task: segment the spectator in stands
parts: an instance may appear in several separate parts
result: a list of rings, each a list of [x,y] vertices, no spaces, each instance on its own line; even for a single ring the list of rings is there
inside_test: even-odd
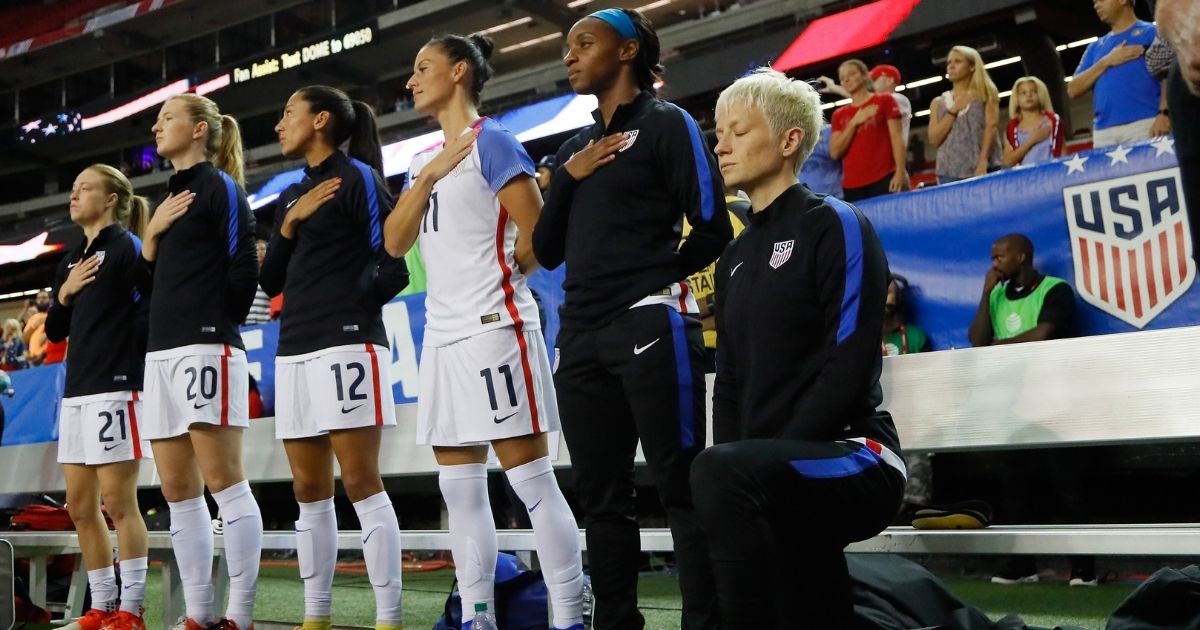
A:
[[[550,154],[543,157],[538,161],[536,169],[536,178],[539,189],[544,195],[549,188],[552,175],[557,166],[557,160],[555,154]]]
[[[150,220],[142,248],[143,270],[139,291],[151,297],[145,376],[146,410],[143,435],[151,440],[162,490],[170,511],[171,542],[183,587],[187,630],[202,629],[212,625],[229,630],[250,628],[262,543],[262,517],[242,467],[242,432],[248,425],[248,371],[240,326],[253,300],[257,276],[254,246],[254,220],[242,187],[244,171],[240,127],[233,117],[221,114],[213,100],[185,92],[165,101],[152,128],[158,153],[169,160],[175,171],[168,181],[168,200],[190,200],[190,204],[166,210],[160,205]],[[213,528],[204,489],[207,485],[224,521],[223,537],[230,578],[225,615],[218,613],[212,584]]]
[[[1171,68],[1167,85],[1169,109],[1176,113],[1172,122],[1176,153],[1181,173],[1191,230],[1194,256],[1200,262],[1200,225],[1200,4],[1191,0],[1159,0],[1156,13],[1159,31],[1174,49],[1177,59]]]
[[[1154,79],[1141,57],[1156,37],[1156,25],[1136,19],[1133,0],[1094,0],[1093,6],[1100,20],[1110,27],[1110,31],[1088,46],[1066,89],[1072,98],[1080,98],[1091,92],[1094,105],[1093,146],[1102,147],[1164,135],[1171,131],[1165,94],[1161,83]]]
[[[256,294],[244,323],[250,325],[266,323],[272,320],[271,311],[271,298],[259,284],[256,288]],[[268,232],[259,224],[258,228],[259,232],[255,242],[256,250],[256,262],[260,270],[266,257]]]
[[[819,138],[813,152],[803,165],[797,177],[798,181],[806,186],[815,193],[827,194],[842,199],[844,192],[842,186],[843,171],[841,161],[831,158],[829,151],[830,140],[832,133],[832,127],[827,124],[822,124]]]
[[[375,597],[376,630],[401,629],[401,543],[397,516],[379,473],[379,452],[384,429],[396,426],[391,384],[389,346],[381,308],[407,284],[408,275],[402,259],[390,257],[384,250],[383,222],[394,199],[382,175],[383,159],[374,110],[367,104],[329,86],[315,85],[299,88],[289,99],[275,128],[283,156],[305,160],[305,179],[285,189],[276,202],[274,233],[261,269],[260,282],[267,295],[286,295],[276,359],[276,438],[282,440],[294,480],[293,487],[300,513],[296,528],[308,544],[297,548],[304,588],[304,627],[309,630],[329,630],[331,623],[331,591],[337,552],[334,461],[339,465],[344,489],[364,530],[363,549]]]
[[[906,310],[908,287],[908,280],[902,275],[890,273],[886,300],[884,306],[882,352],[884,357],[931,351],[931,342],[924,330],[917,325],[907,321]],[[910,514],[917,508],[930,505],[932,501],[932,454],[905,452],[904,459],[908,475],[903,498],[904,510]]]
[[[78,174],[69,200],[71,220],[83,229],[84,240],[61,260],[54,280],[54,298],[45,323],[45,335],[58,342],[72,336],[76,354],[67,368],[64,395],[60,404],[58,456],[66,480],[67,506],[78,536],[92,597],[90,609],[80,618],[64,627],[68,630],[146,630],[142,616],[148,561],[148,543],[145,523],[138,507],[137,484],[142,458],[150,455],[150,444],[140,437],[147,303],[136,290],[135,279],[140,262],[140,233],[144,231],[149,210],[146,200],[136,195],[126,176],[111,166],[96,163]],[[116,527],[120,559],[120,585],[113,568],[112,541],[100,507],[102,502]]]
[[[531,523],[553,610],[552,628],[582,630],[584,576],[576,521],[553,474],[545,432],[557,431],[559,421],[548,351],[541,333],[538,307],[527,280],[537,268],[531,237],[544,201],[535,183],[535,165],[513,134],[498,122],[479,118],[480,92],[492,75],[492,40],[478,33],[467,37],[452,34],[433,38],[418,52],[409,84],[416,109],[437,119],[446,143],[415,155],[410,170],[410,182],[384,228],[389,252],[398,256],[419,240],[429,278],[424,350],[421,354],[417,441],[432,447],[439,466],[439,483],[449,516],[451,545],[462,598],[462,619],[474,620],[476,603],[494,604],[497,542],[489,501],[486,467],[489,443]],[[436,214],[440,204],[453,209],[454,230],[437,229]],[[463,395],[459,383],[479,383],[476,396]],[[494,257],[464,257],[460,252],[490,249]],[[478,313],[499,313],[481,319]]]
[[[902,130],[901,137],[905,143],[907,149],[910,128],[913,112],[910,100],[904,95],[895,91],[902,81],[900,72],[897,67],[887,64],[882,64],[874,67],[869,71],[876,93],[883,94],[889,94],[896,100],[897,106],[901,114],[901,124]]]
[[[835,110],[832,120],[832,133],[830,141],[830,156],[843,162],[843,196],[848,201],[856,201],[891,192],[897,192],[909,187],[902,124],[902,115],[896,101],[890,94],[874,94],[866,64],[859,60],[852,59],[842,63],[839,69],[839,83],[850,96],[852,102]]]
[[[722,627],[728,630],[772,628],[857,628],[844,552],[846,544],[876,535],[892,520],[899,508],[905,477],[896,430],[888,413],[880,410],[881,333],[888,277],[883,248],[865,215],[836,198],[816,196],[795,182],[795,174],[815,143],[821,120],[820,99],[810,85],[765,68],[735,82],[721,94],[716,105],[717,156],[727,183],[748,193],[754,213],[742,235],[726,249],[718,266],[716,308],[720,345],[713,403],[714,446],[699,455],[692,466],[691,481],[717,584]]]
[[[947,74],[953,88],[939,96],[930,104],[929,142],[937,148],[936,169],[939,185],[982,175],[1001,166],[1001,148],[998,141],[999,93],[985,67],[981,56],[975,49],[961,45],[952,47],[947,59]]]
[[[550,270],[566,262],[565,296],[557,341],[560,358],[554,377],[565,437],[572,454],[576,493],[584,512],[597,628],[640,629],[645,622],[637,607],[638,525],[635,519],[633,448],[640,438],[673,536],[682,600],[681,626],[688,628],[713,628],[718,614],[703,532],[698,524],[687,476],[692,461],[706,443],[703,341],[696,305],[683,280],[715,260],[732,237],[716,162],[701,138],[696,120],[682,109],[657,98],[655,86],[661,74],[659,38],[648,18],[634,10],[605,8],[575,23],[568,35],[564,60],[572,90],[598,98],[597,120],[560,146],[559,163],[533,236],[537,260]],[[679,247],[679,225],[685,215],[693,227],[685,246]]]
[[[22,336],[22,329],[20,321],[16,319],[9,319],[4,322],[3,329],[3,363],[0,368],[9,371],[23,369],[28,367],[27,348]]]
[[[998,239],[991,248],[992,266],[985,278],[981,299],[968,333],[971,344],[976,347],[1003,344],[1021,343],[1074,336],[1076,311],[1073,291],[1066,280],[1040,273],[1034,266],[1034,245],[1024,234],[1008,234]],[[1071,523],[1086,523],[1087,513],[1079,481],[1078,459],[1069,448],[1055,452],[1015,451],[1004,455],[1002,517],[1011,523],[1031,524],[1042,515],[1031,510],[1032,497],[1050,491],[1054,504]],[[999,584],[1015,584],[1039,581],[1036,560],[1033,556],[1013,556],[991,580]],[[1071,556],[1071,586],[1091,586],[1097,584],[1093,558],[1088,556]]]
[[[1065,133],[1059,116],[1054,112],[1047,87],[1039,78],[1032,76],[1020,77],[1014,84],[1010,97],[1009,109],[1010,119],[1005,136],[1003,161],[1005,167],[1038,164],[1061,156],[1065,141]]]

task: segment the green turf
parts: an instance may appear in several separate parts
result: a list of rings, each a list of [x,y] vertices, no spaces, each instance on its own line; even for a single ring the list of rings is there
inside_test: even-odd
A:
[[[1094,630],[1101,630],[1107,618],[1135,586],[1127,584],[1106,584],[1093,588],[1070,588],[1061,583],[1044,583],[1014,586],[993,585],[982,579],[951,578],[945,581],[954,593],[977,606],[995,620],[1007,614],[1016,613],[1029,624],[1038,626],[1073,625]],[[441,613],[453,580],[452,569],[426,573],[409,573],[404,576],[404,623],[409,630],[430,629]],[[255,619],[297,622],[303,616],[303,587],[293,567],[263,567],[260,573],[259,590],[255,611]],[[662,630],[678,628],[679,589],[675,576],[666,573],[642,574],[639,584],[639,595],[647,630]],[[334,583],[334,622],[340,625],[369,627],[373,621],[374,597],[366,576],[338,574]],[[147,580],[147,618],[156,621],[162,604],[160,570],[152,568]]]
[[[1120,583],[1108,583],[1093,587],[1070,587],[1061,582],[1028,584],[1011,586],[995,585],[983,579],[945,579],[946,584],[956,595],[978,607],[995,620],[1007,614],[1017,614],[1028,624],[1038,626],[1074,625],[1093,630],[1102,630],[1108,617],[1136,586]]]

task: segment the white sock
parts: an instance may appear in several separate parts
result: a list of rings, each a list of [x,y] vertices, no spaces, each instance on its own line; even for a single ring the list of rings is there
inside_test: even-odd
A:
[[[517,495],[525,505],[533,527],[538,557],[552,604],[554,628],[566,628],[582,622],[583,588],[582,564],[577,523],[557,483],[549,457],[544,457],[506,471],[510,483]]]
[[[462,619],[464,623],[475,618],[474,604],[486,602],[490,611],[495,611],[494,589],[497,543],[495,524],[491,513],[487,487],[486,464],[464,464],[449,466],[439,466],[439,485],[448,511],[451,548],[462,605]]]
[[[187,616],[202,624],[208,624],[216,620],[212,579],[213,553],[213,534],[211,517],[205,498],[201,496],[177,502],[168,502],[172,545],[183,589]]]
[[[146,555],[138,558],[124,559],[120,560],[120,572],[122,587],[120,609],[136,615],[142,615],[142,607],[145,597],[146,576],[148,568],[148,559]]]
[[[322,620],[331,618],[331,591],[337,556],[337,523],[334,508],[333,497],[309,503],[299,502],[299,519],[295,522],[297,556],[301,577],[304,584],[305,620]]]
[[[376,599],[376,623],[397,623],[401,620],[402,578],[400,530],[397,517],[386,492],[381,492],[353,504],[361,524],[363,540],[363,549],[369,580],[373,587]]]
[[[225,557],[230,579],[228,601],[225,617],[237,624],[239,628],[248,629],[252,622],[256,588],[262,549],[263,525],[259,507],[251,491],[246,479],[212,495],[218,505],[224,522],[223,531]]]
[[[87,571],[88,579],[92,599],[91,607],[105,612],[113,612],[117,609],[118,591],[114,570],[111,565],[103,568]]]

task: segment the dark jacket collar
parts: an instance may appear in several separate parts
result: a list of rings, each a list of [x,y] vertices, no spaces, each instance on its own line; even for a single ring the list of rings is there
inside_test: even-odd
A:
[[[607,128],[605,128],[600,108],[593,110],[592,115],[597,127],[605,130],[618,128],[650,106],[656,99],[653,93],[648,90],[642,90],[631,102],[618,105]]]

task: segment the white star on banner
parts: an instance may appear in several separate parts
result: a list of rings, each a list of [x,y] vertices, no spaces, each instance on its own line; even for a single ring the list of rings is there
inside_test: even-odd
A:
[[[43,129],[44,133],[48,136],[56,132],[58,128],[55,124],[47,124]]]
[[[1127,156],[1131,149],[1119,145],[1113,150],[1104,154],[1110,159],[1110,166],[1116,165],[1118,163],[1124,163],[1129,164]]]
[[[1077,153],[1072,156],[1072,158],[1062,163],[1068,167],[1068,174],[1076,172],[1083,173],[1085,172],[1084,165],[1088,160],[1089,158]]]
[[[1169,136],[1160,136],[1149,144],[1156,149],[1155,157],[1159,157],[1166,153],[1175,154],[1175,151],[1173,146],[1174,140]]]

